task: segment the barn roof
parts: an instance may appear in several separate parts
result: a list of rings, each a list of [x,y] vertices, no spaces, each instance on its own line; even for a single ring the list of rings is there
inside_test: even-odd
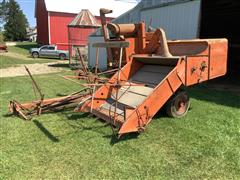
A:
[[[69,25],[70,26],[78,27],[83,26],[97,27],[101,26],[100,25],[95,17],[89,10],[85,9],[83,9],[74,19]]]
[[[117,17],[122,14],[131,9],[137,5],[137,2],[133,0],[128,1],[110,0],[45,0],[46,7],[47,11],[54,12],[74,13],[76,14],[80,12],[83,9],[88,9],[93,15],[98,16],[99,16],[99,9],[101,8],[105,8],[113,10],[113,13],[109,16],[112,17]]]

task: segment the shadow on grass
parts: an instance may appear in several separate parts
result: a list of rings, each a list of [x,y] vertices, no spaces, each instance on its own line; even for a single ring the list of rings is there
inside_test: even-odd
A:
[[[55,64],[51,64],[47,66],[51,67],[62,68],[66,68],[70,69],[69,64],[65,63],[57,63]]]
[[[73,113],[69,116],[67,116],[67,119],[73,121],[81,120],[83,118],[89,117],[89,113],[75,113],[71,112]]]
[[[59,142],[59,139],[46,129],[43,125],[43,124],[36,120],[33,120],[33,122],[46,136],[53,142]]]
[[[28,43],[30,44],[18,44],[14,47],[23,48],[21,49],[29,50],[31,48],[37,48],[38,46],[39,45],[32,43]]]
[[[93,117],[91,114],[87,113],[75,113],[67,111],[60,113],[63,115],[70,121],[75,122],[73,123],[69,123],[70,126],[75,129],[83,131],[92,131],[102,135],[103,139],[104,138],[110,139],[110,145],[114,145],[120,142],[126,141],[128,140],[137,139],[139,133],[132,133],[124,135],[119,138],[118,138],[117,134],[118,130],[116,129],[114,129],[114,133],[112,133],[106,132],[106,128],[107,128],[111,129],[111,125],[105,121],[96,117]],[[87,121],[86,118],[90,117],[93,118],[92,119],[88,119],[88,121],[94,121],[97,122],[97,121],[103,123],[100,125],[94,125],[94,123],[89,123],[91,124],[85,123],[80,123],[80,122]],[[73,114],[68,114],[71,113]]]
[[[101,134],[105,135],[106,133],[101,129],[103,129],[110,125],[105,123],[104,124],[98,125],[94,125],[94,122],[98,122],[100,121],[96,118],[92,116],[94,115],[87,113],[78,113],[71,111],[63,111],[59,113],[61,116],[65,116],[65,120],[66,119],[68,120],[66,122],[73,128],[77,130],[86,131],[93,131],[98,133]],[[81,123],[85,121],[87,122],[85,123]],[[90,123],[89,125],[89,121],[91,121]]]
[[[190,98],[192,98],[203,101],[212,102],[216,104],[231,107],[236,108],[240,108],[240,96],[236,94],[226,91],[215,90],[203,85],[200,85],[189,89]]]
[[[188,88],[189,93],[191,98],[193,98],[199,100],[211,102],[221,105],[227,106],[229,107],[240,108],[240,76],[237,74],[230,73],[225,76],[211,80],[195,86]]]
[[[14,117],[15,115],[12,113],[5,113],[7,114],[3,114],[2,117],[6,117],[6,118],[10,117]]]
[[[137,139],[140,134],[138,133],[128,133],[130,134],[126,134],[122,135],[119,139],[118,136],[116,134],[108,135],[103,136],[104,138],[111,139],[110,141],[110,145],[113,146],[116,144],[126,141],[133,140],[133,139]]]

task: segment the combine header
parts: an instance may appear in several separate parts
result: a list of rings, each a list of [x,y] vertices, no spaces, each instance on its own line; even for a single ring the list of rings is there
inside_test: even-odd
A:
[[[225,75],[227,68],[227,51],[228,43],[226,39],[205,39],[185,40],[167,41],[165,33],[161,28],[157,29],[152,32],[145,32],[145,23],[138,24],[108,24],[107,26],[111,33],[111,36],[107,35],[104,43],[95,43],[93,46],[97,48],[107,48],[108,60],[117,71],[106,83],[100,83],[96,81],[86,84],[92,92],[85,98],[81,96],[81,101],[75,109],[78,112],[89,112],[106,121],[118,129],[118,136],[128,133],[133,132],[142,132],[161,108],[165,106],[168,114],[172,117],[179,118],[185,116],[190,106],[189,97],[184,87],[190,86]],[[98,56],[96,59],[96,70],[98,67]],[[107,34],[106,27],[104,23],[104,34]],[[102,13],[107,11],[102,9]]]

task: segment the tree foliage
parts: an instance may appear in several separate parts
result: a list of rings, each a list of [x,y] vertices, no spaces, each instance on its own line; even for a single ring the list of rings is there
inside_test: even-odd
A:
[[[2,0],[4,1],[0,2],[0,30],[2,30],[2,26],[5,21],[5,19],[7,11],[7,4],[6,0]]]
[[[6,14],[4,18],[6,23],[5,22],[4,29],[4,35],[6,39],[6,40],[13,41],[21,41],[25,39],[26,39],[26,33],[27,35],[26,28],[28,27],[28,23],[26,17],[23,12],[20,8],[19,4],[14,0],[9,0],[6,5],[5,14]]]

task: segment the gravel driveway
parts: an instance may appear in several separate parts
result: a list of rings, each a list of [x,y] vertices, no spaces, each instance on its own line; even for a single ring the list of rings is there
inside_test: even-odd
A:
[[[32,75],[33,74],[41,74],[56,73],[67,69],[60,68],[62,67],[57,67],[58,64],[63,64],[63,62],[53,62],[51,63],[47,63],[41,64],[35,63],[37,64],[26,64]],[[28,75],[25,69],[24,65],[21,65],[17,67],[11,67],[3,69],[0,69],[0,78],[5,77],[10,77],[23,76]]]

